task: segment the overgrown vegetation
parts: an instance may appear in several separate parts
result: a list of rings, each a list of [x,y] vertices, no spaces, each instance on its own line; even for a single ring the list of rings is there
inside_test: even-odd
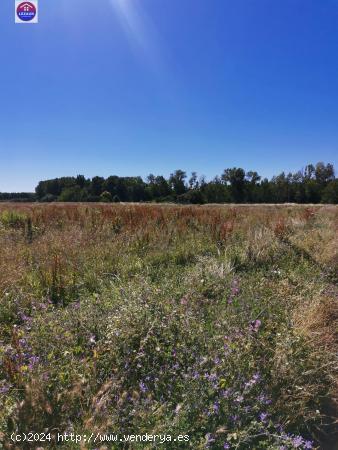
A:
[[[165,449],[305,449],[318,448],[334,431],[337,364],[337,309],[336,302],[337,244],[336,225],[338,209],[334,206],[243,206],[93,205],[4,205],[0,206],[0,440],[6,448],[16,448],[9,437],[12,432],[71,432],[84,434],[101,433],[189,435],[189,442],[166,442]],[[128,446],[113,444],[110,448],[159,448],[152,443]],[[63,442],[62,448],[80,448],[79,444]],[[109,448],[96,444],[82,444],[81,448]],[[54,448],[53,441],[40,447]]]

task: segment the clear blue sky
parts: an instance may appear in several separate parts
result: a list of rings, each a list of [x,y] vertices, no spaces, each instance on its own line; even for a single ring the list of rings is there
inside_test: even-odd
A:
[[[302,168],[307,163],[320,161],[338,164],[338,0],[39,0],[39,25],[14,24],[14,0],[2,0],[0,19],[0,191],[32,191],[39,180],[60,176],[83,174],[88,176],[168,174],[178,168],[212,177],[227,167],[240,166],[247,170],[254,169],[264,176]]]

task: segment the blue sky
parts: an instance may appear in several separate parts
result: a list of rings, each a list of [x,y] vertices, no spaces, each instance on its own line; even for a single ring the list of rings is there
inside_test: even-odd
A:
[[[2,0],[0,19],[0,191],[32,191],[39,180],[61,176],[82,174],[89,176],[162,174],[166,176],[178,168],[212,177],[227,167],[239,166],[269,177],[282,171],[298,170],[308,163],[321,160],[338,164],[338,0],[332,0],[84,0],[39,0],[39,24],[14,24],[14,0]]]

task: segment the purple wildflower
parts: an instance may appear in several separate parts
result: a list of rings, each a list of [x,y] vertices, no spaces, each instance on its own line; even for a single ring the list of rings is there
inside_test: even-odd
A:
[[[261,422],[266,422],[268,415],[267,413],[263,412],[259,415],[259,418]]]
[[[261,326],[261,321],[258,319],[253,321],[250,324],[250,331],[257,333],[259,330]]]
[[[19,312],[18,315],[21,320],[25,322],[30,320],[31,318],[23,313],[24,312]]]
[[[242,403],[244,399],[245,398],[241,395],[238,395],[235,400],[237,403]]]
[[[38,364],[40,359],[38,356],[31,356],[29,359],[29,364],[28,366],[31,371],[34,367],[34,366]]]
[[[261,403],[265,405],[268,405],[272,403],[272,402],[265,394],[261,393],[257,398],[257,400]]]
[[[253,375],[252,379],[255,383],[259,381],[260,379],[260,375],[261,374],[257,373]]]
[[[299,448],[303,443],[304,442],[302,437],[300,436],[295,436],[297,437],[293,438],[292,443],[295,448]]]
[[[279,432],[282,433],[283,431],[284,430],[282,425],[278,423],[274,425],[275,429]]]
[[[213,373],[209,374],[210,373],[205,373],[205,378],[211,382],[215,382],[217,379],[217,375]]]
[[[219,412],[220,407],[219,402],[215,402],[213,406],[214,413],[216,414],[220,413]]]
[[[147,390],[147,389],[146,385],[142,382],[140,382],[139,385],[141,392],[145,393]]]
[[[209,448],[211,443],[215,442],[215,440],[211,433],[207,433],[205,437],[206,437],[206,448]]]
[[[11,385],[9,384],[5,384],[1,386],[0,387],[0,394],[6,394],[10,389]]]
[[[230,397],[232,392],[231,389],[226,389],[226,390],[222,392],[222,396],[225,398],[229,398]]]

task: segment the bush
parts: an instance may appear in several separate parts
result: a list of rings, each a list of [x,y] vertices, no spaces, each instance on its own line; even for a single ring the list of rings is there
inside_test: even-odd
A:
[[[100,196],[100,201],[103,202],[108,202],[108,203],[113,201],[113,199],[111,193],[107,191],[104,191]]]
[[[5,211],[1,213],[0,218],[0,223],[7,228],[24,228],[27,221],[27,216],[24,214],[13,210],[9,211]]]
[[[58,201],[63,202],[70,202],[85,201],[86,199],[86,191],[78,186],[68,188],[64,189],[58,198]]]
[[[57,200],[57,196],[56,196],[52,194],[48,194],[44,196],[43,196],[40,201],[43,202],[52,202]]]

